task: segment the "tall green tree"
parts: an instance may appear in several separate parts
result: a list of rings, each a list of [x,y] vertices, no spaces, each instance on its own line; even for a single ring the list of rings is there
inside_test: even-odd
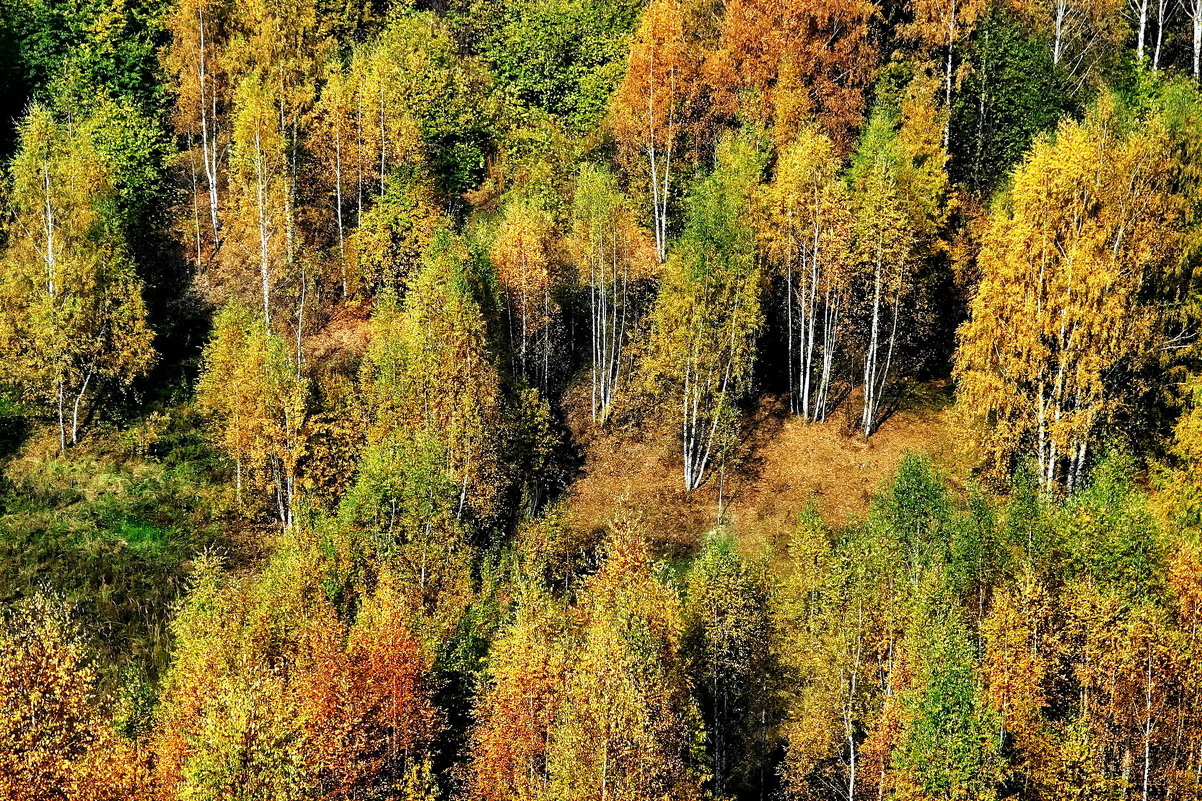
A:
[[[505,492],[501,446],[506,412],[485,309],[492,305],[492,289],[481,256],[447,231],[438,235],[403,305],[387,295],[379,300],[373,320],[372,342],[361,369],[368,426],[368,441],[357,484],[346,500],[357,518],[395,525],[398,515],[422,528],[431,519],[486,519],[497,513]]]
[[[646,798],[697,799],[701,785],[690,758],[694,743],[693,712],[680,652],[680,605],[674,592],[657,579],[641,535],[623,523],[611,535],[603,565],[581,590],[580,609],[581,621],[573,651],[575,656],[566,677],[562,708],[551,737],[548,754],[551,796],[570,801],[633,801]]]
[[[718,145],[716,169],[700,178],[689,199],[686,229],[665,269],[656,303],[650,315],[650,337],[641,370],[649,404],[679,431],[685,489],[696,489],[736,442],[739,422],[739,403],[751,387],[757,337],[762,324],[761,274],[755,251],[754,229],[749,223],[752,194],[760,180],[764,157],[753,136],[729,136]]]
[[[747,562],[735,551],[736,544],[728,534],[712,531],[703,542],[702,550],[690,568],[685,588],[682,616],[684,621],[683,646],[698,703],[706,724],[710,777],[709,785],[716,798],[763,790],[763,772],[770,763],[770,753],[775,745],[769,725],[777,723],[773,694],[776,675],[775,650],[764,643],[771,643],[772,628],[769,613],[769,589],[762,565]]]

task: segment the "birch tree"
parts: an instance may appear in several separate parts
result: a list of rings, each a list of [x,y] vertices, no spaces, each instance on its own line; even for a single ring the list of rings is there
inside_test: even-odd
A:
[[[971,318],[961,329],[957,370],[966,402],[975,406],[991,422],[990,444],[1003,462],[1021,453],[1033,454],[1043,488],[1078,485],[1091,455],[1101,444],[1119,414],[1146,391],[1138,376],[1165,344],[1164,315],[1182,229],[1182,207],[1172,190],[1172,160],[1166,156],[1164,128],[1155,117],[1146,121],[1146,131],[1124,134],[1117,129],[1113,106],[1105,100],[1081,122],[1062,122],[1054,140],[1041,139],[1015,175],[1008,201],[993,213],[980,260],[982,278],[971,304]]]
[[[566,675],[570,658],[569,611],[556,604],[541,587],[521,587],[514,619],[496,641],[491,652],[485,681],[477,702],[474,717],[478,721],[471,734],[470,785],[472,797],[489,801],[532,801],[545,796],[551,780],[547,758],[554,725],[562,713]]]
[[[115,189],[112,172],[99,152],[87,120],[59,121],[49,110],[35,105],[21,123],[19,148],[11,167],[12,189],[8,199],[7,244],[0,259],[0,379],[16,387],[27,402],[48,412],[57,423],[61,450],[76,443],[102,389],[126,385],[149,368],[154,358],[141,285],[114,218]]]
[[[858,588],[839,586],[861,568],[859,553],[851,570],[841,571],[832,547],[832,538],[814,509],[803,513],[788,541],[786,567],[775,577],[772,609],[777,656],[783,673],[781,693],[786,712],[781,728],[786,748],[781,773],[791,793],[798,797],[821,796],[855,800],[872,783],[872,772],[864,768],[863,733],[872,726],[874,715],[880,711],[879,699],[874,696],[874,671],[887,666],[888,651],[877,652],[873,643],[879,641],[888,649],[888,636],[872,627],[871,596]]]
[[[194,185],[193,201],[196,205],[197,262],[214,257],[222,241],[222,223],[221,189],[229,144],[227,118],[232,89],[225,66],[224,49],[228,42],[230,22],[230,6],[223,0],[188,0],[175,6],[167,21],[172,40],[163,57],[163,65],[170,74],[177,94],[172,114],[176,132],[188,143],[186,156]],[[194,168],[197,155],[201,164],[199,172]],[[202,203],[206,208],[203,214],[198,210]],[[201,245],[207,241],[207,254]]]
[[[504,411],[499,375],[482,307],[488,290],[478,264],[465,245],[445,232],[439,235],[402,307],[388,294],[379,299],[372,323],[372,343],[362,365],[365,411],[369,420],[367,448],[351,501],[360,517],[384,522],[391,530],[401,512],[425,526],[434,517],[461,519],[466,517],[487,518],[497,511],[505,490],[500,448]]]
[[[6,798],[24,801],[50,801],[68,788],[76,797],[97,799],[139,796],[148,791],[143,758],[127,738],[120,735],[104,713],[104,696],[98,687],[98,670],[86,647],[81,626],[68,615],[66,602],[37,595],[13,604],[0,617],[0,792]]]
[[[642,367],[644,386],[653,407],[679,431],[685,489],[696,490],[737,441],[738,403],[750,389],[757,336],[762,324],[760,270],[756,260],[753,228],[748,224],[751,196],[759,179],[763,159],[755,142],[748,137],[727,137],[718,144],[718,167],[710,174],[701,178],[689,199],[686,227],[678,248],[664,269],[660,291],[650,317],[650,339]]]
[[[679,603],[674,593],[655,577],[649,555],[639,534],[622,525],[610,537],[601,569],[581,589],[578,613],[580,624],[569,652],[573,656],[564,681],[562,709],[552,731],[547,758],[551,796],[568,801],[637,801],[648,798],[699,799],[701,785],[689,762],[691,700],[680,654]]]
[[[1127,0],[1127,12],[1136,37],[1136,52],[1137,60],[1142,63],[1145,59],[1147,46],[1147,37],[1151,16],[1156,0]]]
[[[214,288],[217,300],[224,301],[232,297],[249,304],[255,285],[261,297],[264,322],[280,330],[287,320],[296,334],[298,358],[311,279],[304,256],[311,242],[300,219],[302,150],[315,99],[320,69],[326,64],[331,42],[322,37],[316,5],[310,0],[244,0],[235,6],[233,24],[237,27],[225,57],[229,72],[238,77],[230,113],[232,134],[229,183],[230,233],[234,239]],[[259,280],[252,284],[246,265],[256,265]],[[272,318],[290,311],[282,320]]]
[[[532,197],[515,197],[506,205],[490,251],[506,301],[505,314],[508,325],[513,372],[529,384],[545,391],[548,387],[554,342],[552,336],[559,309],[552,296],[559,279],[560,261],[552,216],[539,199]]]
[[[836,372],[849,298],[852,215],[849,194],[839,172],[842,165],[831,138],[813,128],[805,128],[779,155],[775,178],[762,195],[765,208],[761,238],[774,269],[784,288],[790,410],[808,421],[824,421],[829,411],[834,383],[841,377]]]
[[[878,427],[882,400],[886,393],[898,346],[898,334],[915,271],[915,234],[909,226],[904,207],[901,173],[904,156],[898,144],[893,124],[887,115],[877,113],[870,122],[853,169],[853,201],[856,217],[854,231],[855,258],[858,264],[858,294],[866,320],[862,323],[863,389],[860,431],[867,438]]]
[[[762,647],[771,637],[768,580],[761,566],[744,562],[737,553],[733,539],[719,532],[711,532],[702,544],[702,551],[689,569],[681,613],[684,621],[683,649],[706,727],[712,775],[708,785],[716,797],[728,797],[750,791],[763,783],[763,770],[775,745],[767,721],[776,717],[772,696],[778,668],[774,649]]]
[[[591,390],[591,411],[594,422],[605,420],[628,365],[624,363],[630,331],[637,322],[639,282],[651,274],[655,258],[653,247],[643,231],[639,230],[612,173],[600,167],[586,165],[579,171],[572,206],[572,229],[568,244],[578,275],[588,294],[590,330]]]
[[[700,53],[686,39],[684,11],[677,0],[654,0],[644,10],[632,44],[626,74],[612,98],[610,122],[619,146],[619,157],[625,168],[645,183],[651,206],[651,218],[657,254],[661,263],[667,259],[670,219],[676,187],[674,178],[683,165],[688,133],[697,100],[701,68]]]
[[[956,62],[958,49],[971,35],[979,19],[985,11],[987,4],[981,0],[910,0],[909,6],[912,13],[912,21],[905,27],[905,35],[921,45],[942,62],[943,84],[943,107],[945,111],[943,134],[943,144],[945,148],[949,146],[951,109],[953,91],[958,83],[958,76],[961,71]]]
[[[1130,32],[1124,17],[1131,3],[1146,3],[1154,0],[1047,0],[1046,4],[1038,3],[1025,9],[1025,16],[1033,21],[1037,28],[1046,31],[1054,64],[1060,67],[1072,81],[1075,91],[1081,91],[1101,65],[1118,54]]]
[[[1191,54],[1191,73],[1196,83],[1202,78],[1200,70],[1202,66],[1202,0],[1180,0],[1180,6],[1189,22],[1190,30]]]
[[[298,501],[298,475],[308,433],[308,381],[302,376],[285,340],[270,330],[265,321],[252,315],[246,308],[233,303],[222,310],[217,319],[213,336],[205,350],[201,377],[197,387],[197,405],[214,420],[217,443],[235,461],[237,494],[241,503],[246,485],[267,495],[281,525],[291,528]]]
[[[1153,0],[1154,4],[1153,8],[1156,27],[1156,37],[1152,52],[1151,65],[1154,71],[1160,71],[1162,49],[1164,45],[1166,25],[1171,23],[1171,19],[1176,9],[1176,4],[1169,0]]]
[[[288,247],[290,191],[288,176],[288,145],[285,131],[280,127],[279,104],[276,97],[258,76],[244,78],[237,91],[235,100],[232,165],[230,188],[236,217],[231,224],[237,241],[232,244],[236,253],[257,268],[257,280],[243,290],[247,294],[255,292],[260,295],[262,316],[265,324],[271,326],[274,289],[283,276],[289,259]],[[243,282],[241,278],[231,276],[239,289]]]
[[[320,167],[320,173],[333,217],[333,254],[338,270],[337,280],[343,300],[349,298],[351,281],[348,271],[348,238],[353,225],[359,221],[350,219],[357,186],[362,183],[362,177],[358,174],[362,159],[356,111],[357,91],[353,77],[341,63],[337,62],[326,67],[327,78],[316,105],[312,149]]]
[[[939,141],[943,111],[936,108],[931,80],[919,77],[907,89],[897,112],[880,108],[870,120],[850,170],[852,208],[855,216],[852,230],[853,296],[857,319],[858,351],[863,360],[861,431],[865,437],[871,436],[880,423],[881,412],[905,339],[921,348],[926,321],[921,311],[925,304],[928,278],[922,271],[936,253],[949,190],[946,169],[947,153]]]

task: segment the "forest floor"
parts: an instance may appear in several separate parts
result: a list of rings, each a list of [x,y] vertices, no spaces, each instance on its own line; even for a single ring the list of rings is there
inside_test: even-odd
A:
[[[878,486],[890,478],[907,452],[925,453],[954,486],[962,486],[979,457],[965,444],[972,441],[954,408],[945,403],[942,385],[924,385],[867,440],[852,431],[851,420],[842,407],[824,423],[809,423],[787,413],[786,398],[765,396],[749,423],[743,449],[723,473],[714,470],[703,487],[689,494],[683,489],[680,460],[670,431],[658,435],[618,428],[601,430],[590,423],[572,423],[574,438],[583,450],[583,469],[567,494],[565,511],[572,524],[587,533],[602,531],[618,513],[637,517],[666,552],[685,553],[693,549],[700,534],[718,523],[720,504],[743,544],[752,546],[787,534],[808,506],[815,506],[829,526],[841,526],[863,517]],[[852,398],[843,407],[855,407]]]

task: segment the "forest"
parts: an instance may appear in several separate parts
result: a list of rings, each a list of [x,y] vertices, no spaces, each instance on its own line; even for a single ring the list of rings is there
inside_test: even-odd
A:
[[[1202,801],[1202,0],[0,0],[0,801]]]

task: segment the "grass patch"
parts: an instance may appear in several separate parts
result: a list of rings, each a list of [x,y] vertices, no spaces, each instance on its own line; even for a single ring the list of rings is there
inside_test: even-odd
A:
[[[0,603],[13,603],[33,593],[49,591],[72,604],[98,660],[102,676],[114,686],[134,676],[153,682],[167,664],[169,653],[168,623],[174,603],[186,589],[192,558],[206,549],[225,546],[221,538],[225,514],[221,500],[225,465],[202,438],[201,429],[186,406],[151,416],[133,427],[98,437],[60,454],[52,431],[35,431],[16,455],[9,459],[0,478]]]

